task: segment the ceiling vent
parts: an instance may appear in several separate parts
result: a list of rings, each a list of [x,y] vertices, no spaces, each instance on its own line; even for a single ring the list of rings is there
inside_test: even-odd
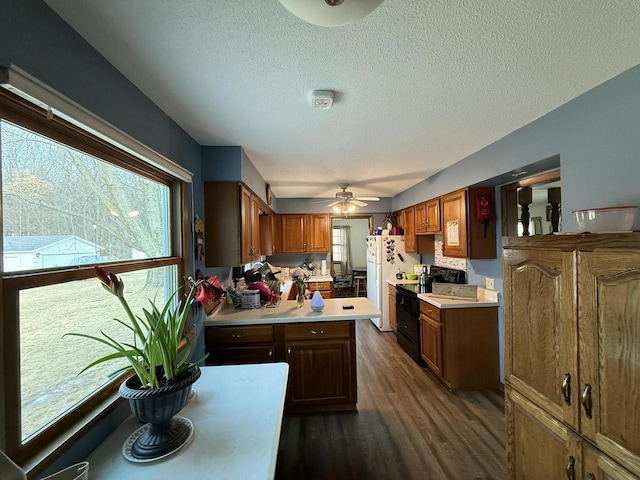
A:
[[[334,93],[329,90],[314,90],[311,94],[311,101],[313,108],[322,109],[328,109],[332,107],[334,98]]]

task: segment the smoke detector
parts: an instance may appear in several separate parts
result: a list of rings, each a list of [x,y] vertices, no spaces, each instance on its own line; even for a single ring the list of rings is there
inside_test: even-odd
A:
[[[329,90],[314,90],[311,94],[311,103],[313,108],[322,109],[328,109],[332,107],[334,98],[334,93]]]

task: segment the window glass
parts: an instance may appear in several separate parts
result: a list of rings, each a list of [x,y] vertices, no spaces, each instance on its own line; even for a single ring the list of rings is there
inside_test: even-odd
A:
[[[79,375],[80,371],[95,359],[112,352],[108,347],[88,339],[64,335],[71,332],[100,336],[101,330],[118,341],[132,343],[132,333],[112,319],[116,318],[129,323],[119,299],[103,289],[97,278],[21,290],[19,299],[20,337],[21,423],[22,441],[26,441],[32,435],[107,383],[111,374],[127,363],[121,360],[110,361],[92,368]],[[149,308],[149,300],[155,300],[156,304],[163,304],[175,290],[176,267],[171,266],[152,269],[135,271],[119,275],[125,285],[125,297],[135,315],[143,316],[142,309]]]
[[[332,228],[332,247],[333,261],[339,261],[337,262],[343,261],[342,256],[342,248],[341,229],[337,228]]]
[[[114,261],[168,256],[171,250],[169,231],[169,187],[116,166],[4,120],[0,122],[1,143],[3,220],[3,270],[7,272],[90,264]]]

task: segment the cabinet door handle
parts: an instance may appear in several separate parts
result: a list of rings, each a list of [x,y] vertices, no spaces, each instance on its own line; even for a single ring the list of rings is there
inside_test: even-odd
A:
[[[562,383],[562,391],[566,405],[571,405],[571,387],[570,380],[571,382],[571,377],[570,373],[566,373],[564,379]]]
[[[287,355],[290,356],[291,352],[291,347],[288,347],[287,350]]]
[[[231,337],[234,338],[243,338],[248,336],[248,334],[232,334]]]
[[[567,465],[566,466],[566,475],[568,480],[575,480],[575,459],[573,456],[569,456]]]
[[[314,330],[310,330],[310,333],[317,336],[318,332]],[[325,333],[324,330],[320,330],[319,334],[323,334]]]
[[[271,358],[273,357],[273,349],[269,349],[268,353],[268,357]]]
[[[592,388],[590,384],[585,384],[585,386],[581,397],[582,405],[586,414],[587,418],[592,419],[592,397],[591,392]]]

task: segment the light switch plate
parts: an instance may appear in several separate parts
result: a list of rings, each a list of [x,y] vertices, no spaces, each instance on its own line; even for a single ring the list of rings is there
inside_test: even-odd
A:
[[[495,280],[492,278],[486,277],[486,288],[490,290],[494,290],[495,288]]]

